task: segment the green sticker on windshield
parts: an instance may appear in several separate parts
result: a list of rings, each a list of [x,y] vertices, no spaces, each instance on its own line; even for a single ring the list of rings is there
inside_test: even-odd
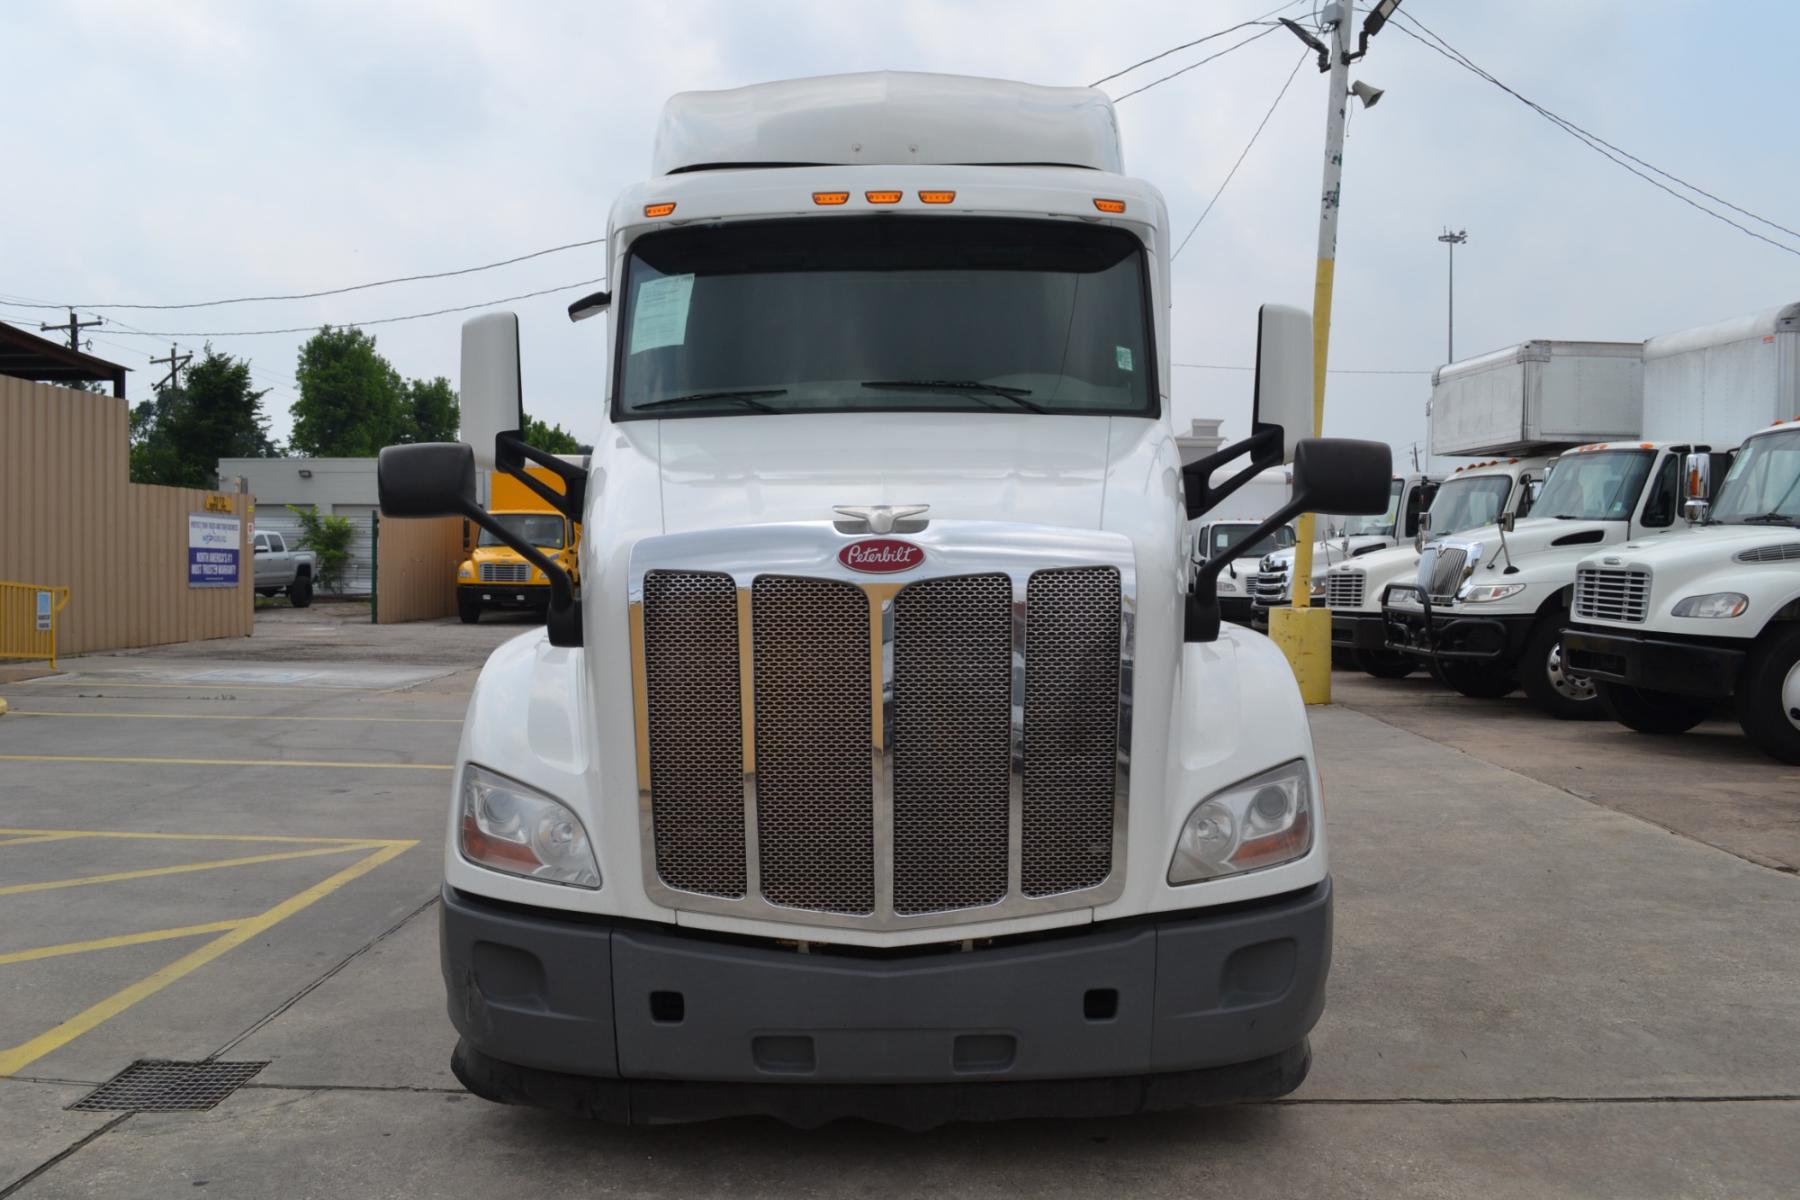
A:
[[[633,315],[629,353],[634,354],[661,347],[684,343],[690,302],[695,276],[690,273],[649,280],[639,286],[633,301]]]
[[[1133,371],[1133,355],[1131,349],[1125,346],[1115,346],[1117,368],[1123,371]]]

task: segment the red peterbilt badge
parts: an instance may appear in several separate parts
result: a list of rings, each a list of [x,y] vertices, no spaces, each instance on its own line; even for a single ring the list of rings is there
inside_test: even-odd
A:
[[[890,538],[869,538],[850,543],[841,549],[838,556],[841,564],[851,570],[867,573],[893,573],[909,570],[923,564],[925,556],[923,548],[909,542]]]

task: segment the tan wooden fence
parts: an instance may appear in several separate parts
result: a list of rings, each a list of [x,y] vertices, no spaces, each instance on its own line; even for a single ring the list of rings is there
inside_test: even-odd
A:
[[[379,516],[376,529],[374,620],[382,624],[446,618],[456,613],[456,570],[467,554],[465,547],[465,522],[459,518],[400,519]]]
[[[251,634],[254,625],[251,557],[245,495],[134,484],[129,481],[127,402],[123,399],[0,376],[0,578],[41,587],[68,587],[70,600],[57,618],[58,654]],[[238,519],[238,584],[234,587],[192,587],[189,574],[189,515]]]

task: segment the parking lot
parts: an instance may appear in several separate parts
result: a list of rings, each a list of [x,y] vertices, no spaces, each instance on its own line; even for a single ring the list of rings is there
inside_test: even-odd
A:
[[[62,674],[0,685],[11,710],[0,725],[0,1197],[433,1195],[808,1196],[1792,1196],[1800,1161],[1800,772],[1763,758],[1725,721],[1662,743],[1608,725],[1550,723],[1514,700],[1467,701],[1416,679],[1387,684],[1339,672],[1336,706],[1315,710],[1338,895],[1335,968],[1310,1080],[1287,1102],[1123,1120],[950,1127],[919,1135],[852,1123],[802,1133],[763,1120],[626,1130],[493,1106],[464,1094],[451,1076],[434,929],[445,799],[463,705],[484,655],[525,623],[372,627],[353,605],[261,612],[255,638],[67,660]],[[69,1109],[136,1059],[266,1063],[211,1111],[164,1113]]]

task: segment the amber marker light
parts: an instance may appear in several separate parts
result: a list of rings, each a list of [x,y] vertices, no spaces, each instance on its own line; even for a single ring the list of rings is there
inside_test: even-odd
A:
[[[1123,200],[1113,199],[1095,198],[1093,202],[1095,206],[1099,211],[1110,214],[1123,214],[1126,210],[1126,204]]]
[[[668,216],[676,209],[676,202],[659,202],[645,205],[644,213],[647,218],[656,218]]]
[[[845,191],[837,191],[833,192],[812,192],[812,198],[815,205],[826,206],[836,206],[846,204],[851,193]]]
[[[956,197],[956,192],[947,190],[937,190],[933,191],[920,191],[918,195],[921,202],[928,204],[948,204],[953,203]]]
[[[898,203],[902,199],[903,193],[898,190],[889,190],[887,191],[865,191],[865,198],[868,203],[881,205]]]

